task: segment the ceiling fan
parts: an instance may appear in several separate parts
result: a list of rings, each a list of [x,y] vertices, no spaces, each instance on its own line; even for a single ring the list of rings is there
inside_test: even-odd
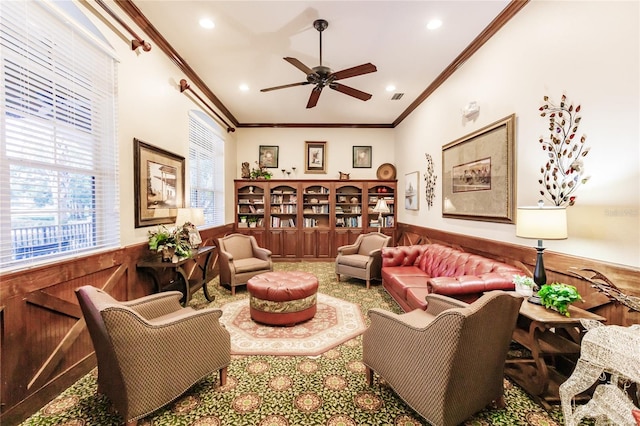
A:
[[[365,101],[370,99],[372,95],[339,83],[335,81],[377,71],[376,66],[370,63],[364,64],[350,68],[335,72],[328,67],[322,65],[322,33],[328,26],[328,22],[322,19],[314,20],[313,26],[319,32],[320,38],[320,65],[312,68],[310,68],[297,59],[292,57],[282,58],[302,71],[307,75],[306,81],[261,89],[261,92],[264,92],[303,85],[314,84],[315,86],[312,91],[306,107],[311,108],[316,106],[322,90],[326,86],[337,91],[359,99]]]

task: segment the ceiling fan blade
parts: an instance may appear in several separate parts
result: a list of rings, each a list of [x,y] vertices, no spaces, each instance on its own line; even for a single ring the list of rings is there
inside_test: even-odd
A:
[[[370,63],[357,66],[332,73],[330,76],[333,80],[336,80],[348,78],[360,75],[370,73],[378,71],[377,70],[376,66]]]
[[[312,91],[306,107],[307,108],[312,108],[316,106],[322,90],[322,87],[318,86],[316,86]]]
[[[364,101],[369,100],[372,96],[372,95],[342,84],[337,83],[333,83],[328,86],[332,89]]]
[[[302,71],[307,75],[316,73],[312,70],[312,69],[307,66],[297,59],[292,57],[284,57],[283,59]]]
[[[294,83],[278,86],[263,89],[259,90],[262,92],[266,92],[270,91],[275,90],[292,87],[310,84],[310,82],[306,81],[302,82]]]

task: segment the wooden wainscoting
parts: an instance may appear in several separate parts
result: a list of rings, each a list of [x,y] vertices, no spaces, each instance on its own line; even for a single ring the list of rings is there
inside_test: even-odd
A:
[[[544,257],[544,263],[548,282],[561,282],[576,286],[584,299],[583,303],[578,302],[577,306],[594,312],[607,318],[607,324],[613,324],[626,326],[640,323],[640,312],[629,312],[628,308],[622,305],[613,303],[600,292],[592,288],[590,283],[571,274],[570,269],[575,268],[589,268],[600,272],[608,278],[623,292],[629,295],[640,296],[640,269],[626,266],[563,254],[545,250]],[[398,238],[395,245],[406,245],[430,243],[438,243],[459,248],[465,251],[485,256],[518,266],[526,271],[532,277],[532,272],[535,267],[536,253],[534,246],[525,246],[485,239],[428,228],[405,224],[398,224]]]
[[[149,254],[146,242],[116,250],[36,268],[3,275],[0,281],[0,361],[0,424],[9,426],[17,424],[32,414],[96,366],[93,348],[74,291],[78,286],[89,285],[104,289],[118,300],[129,300],[153,293],[153,284],[147,275],[136,270],[136,262]],[[215,244],[215,240],[233,230],[230,225],[201,231],[204,244]],[[212,263],[212,277],[217,276],[217,265]]]

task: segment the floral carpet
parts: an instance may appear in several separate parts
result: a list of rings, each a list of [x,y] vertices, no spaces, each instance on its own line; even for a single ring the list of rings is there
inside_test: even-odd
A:
[[[383,382],[370,387],[366,385],[362,355],[361,335],[317,356],[299,356],[233,355],[228,371],[227,385],[220,388],[216,372],[205,378],[177,400],[140,421],[139,425],[231,426],[252,425],[268,426],[373,425],[427,425],[425,421],[409,407]],[[25,421],[22,425],[108,426],[121,424],[122,419],[111,407],[108,398],[98,394],[95,369]],[[371,307],[378,307],[400,313],[400,308],[376,282],[368,291],[363,280],[352,279],[336,281],[332,262],[304,262],[299,263],[275,263],[274,270],[300,270],[313,273],[318,277],[322,293],[358,304],[368,324],[366,313]],[[531,400],[523,390],[504,379],[506,405],[505,409],[485,409],[466,421],[465,426],[498,425],[562,426],[563,422],[560,406],[548,412]],[[190,303],[195,309],[206,306],[220,307],[229,302],[247,297],[246,289],[239,286],[235,297],[231,298],[229,289],[220,287],[216,278],[208,284],[209,291],[216,296],[214,302],[208,303],[200,290]]]
[[[231,353],[235,355],[303,355],[312,356],[319,355],[334,347],[363,333],[366,327],[359,305],[318,292],[317,297],[317,311],[314,318],[291,327],[262,325],[253,321],[250,316],[249,304],[247,298],[237,301],[228,303],[222,306],[223,314],[220,320],[231,334]]]

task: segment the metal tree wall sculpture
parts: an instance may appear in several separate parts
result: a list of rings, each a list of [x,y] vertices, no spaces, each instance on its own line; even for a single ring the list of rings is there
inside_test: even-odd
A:
[[[539,109],[541,117],[549,117],[549,138],[545,140],[542,136],[539,140],[543,150],[548,152],[548,160],[545,166],[541,168],[542,177],[539,181],[543,188],[539,193],[557,206],[572,206],[576,199],[575,193],[580,185],[586,183],[589,177],[584,176],[583,159],[588,153],[590,148],[585,146],[586,137],[584,134],[577,140],[576,135],[581,118],[578,114],[581,106],[574,107],[572,103],[567,104],[565,95],[563,94],[559,106],[550,101],[548,96],[544,96],[544,104]]]
[[[434,167],[433,160],[430,154],[425,154],[427,161],[427,171],[424,176],[425,185],[426,191],[426,199],[429,210],[433,204],[433,200],[435,196],[435,186],[437,177],[434,173]]]

